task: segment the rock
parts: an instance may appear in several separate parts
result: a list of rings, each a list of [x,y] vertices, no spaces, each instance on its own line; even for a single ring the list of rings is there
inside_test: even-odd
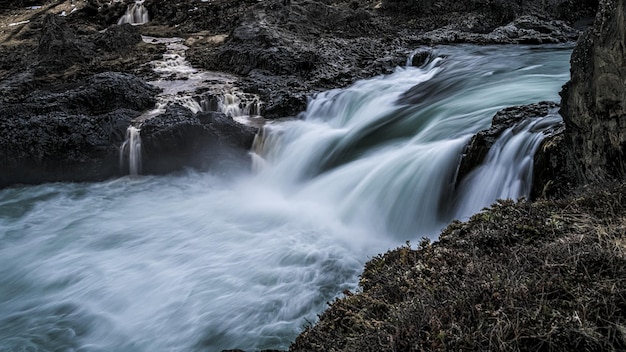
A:
[[[554,198],[566,195],[568,190],[571,189],[572,180],[567,169],[567,154],[563,144],[565,127],[563,124],[548,133],[535,154],[534,161],[532,187],[530,195],[531,199],[546,198]]]
[[[102,33],[99,33],[95,40],[95,43],[98,49],[104,49],[105,51],[123,53],[130,51],[134,46],[142,42],[142,38],[138,28],[129,24],[125,24],[123,25],[115,25],[108,28]]]
[[[626,94],[626,4],[625,0],[602,0],[595,21],[594,27],[582,36],[574,49],[571,60],[571,80],[562,88],[562,106],[560,112],[564,119],[566,127],[564,142],[568,152],[568,169],[573,170],[575,179],[580,183],[601,181],[612,178],[623,179],[626,175]]]
[[[118,155],[117,147],[123,143],[126,129],[132,118],[138,116],[137,112],[126,109],[120,109],[102,115],[92,116],[57,111],[39,115],[21,116],[13,116],[0,119],[0,128],[3,132],[0,138],[3,147],[0,153],[0,163],[2,171],[0,175],[0,188],[16,184],[34,184],[59,181],[67,182],[103,180],[119,174]],[[0,115],[5,116],[2,111]]]
[[[547,116],[551,110],[555,110],[558,106],[555,102],[543,102],[521,106],[511,107],[498,111],[492,120],[492,124],[490,128],[479,132],[473,137],[465,148],[459,167],[457,174],[457,184],[476,167],[480,166],[492,146],[504,131],[527,119]]]
[[[263,102],[261,115],[267,118],[277,118],[291,116],[306,109],[308,98],[312,92],[311,87],[303,84],[302,80],[295,76],[277,76],[265,71],[259,70],[253,70],[244,79],[241,83],[242,89],[248,92],[259,94]]]
[[[194,114],[189,110],[179,105],[169,106],[164,114],[148,119],[141,124],[142,152],[142,164],[144,173],[153,174],[163,174],[179,170],[185,167],[190,167],[202,170],[206,170],[218,163],[236,164],[249,163],[248,153],[256,133],[256,129],[239,124],[222,113],[214,112],[202,112]]]
[[[44,113],[51,111],[63,111],[77,114],[96,115],[119,109],[128,109],[138,111],[142,111],[153,107],[156,103],[155,95],[161,90],[138,79],[134,76],[126,73],[104,72],[92,76],[83,81],[67,84],[50,85],[44,90],[37,90],[33,92],[20,102],[20,106],[13,106],[18,115],[23,107],[30,112]]]
[[[93,49],[89,43],[79,39],[74,30],[69,24],[66,18],[51,14],[49,14],[44,18],[38,50],[39,64],[41,68],[46,68],[50,70],[60,70],[65,69],[75,64],[87,63],[93,55]]]
[[[479,33],[462,29],[456,24],[443,27],[411,38],[414,43],[434,45],[436,44],[459,43],[492,44],[539,44],[560,43],[574,40],[581,34],[578,30],[571,27],[564,22],[559,20],[546,20],[533,16],[528,15],[518,17],[506,25],[500,26],[488,33]]]
[[[101,180],[119,175],[119,146],[124,142],[126,130],[132,119],[138,117],[142,111],[153,107],[156,101],[154,97],[159,90],[130,75],[119,73],[101,73],[82,81],[69,84],[57,84],[33,91],[25,97],[0,105],[0,143],[3,147],[0,151],[0,187],[22,183],[33,184],[58,181],[90,181]]]

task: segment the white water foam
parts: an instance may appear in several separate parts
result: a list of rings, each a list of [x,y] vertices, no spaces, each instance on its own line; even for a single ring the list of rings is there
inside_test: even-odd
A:
[[[128,23],[134,25],[141,25],[149,22],[149,14],[147,9],[144,5],[144,0],[136,0],[134,4],[128,6],[126,13],[118,20],[118,25],[126,24]]]
[[[127,165],[129,171],[129,175],[134,176],[141,174],[142,163],[141,152],[141,144],[140,129],[132,125],[128,127],[125,141],[120,148],[120,168],[124,169]]]

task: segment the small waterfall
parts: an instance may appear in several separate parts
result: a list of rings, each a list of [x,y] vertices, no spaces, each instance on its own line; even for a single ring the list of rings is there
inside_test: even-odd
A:
[[[499,199],[516,199],[520,197],[529,197],[531,192],[534,157],[536,151],[545,137],[544,131],[548,130],[561,123],[562,119],[555,111],[545,118],[527,119],[506,130],[491,147],[482,165],[467,175],[460,185],[457,194],[456,208],[454,212],[456,218],[464,219],[481,210],[484,206],[492,203]]]
[[[219,111],[233,118],[245,116],[258,116],[260,111],[260,106],[258,97],[243,97],[244,99],[235,94],[228,93],[218,97],[217,105]]]
[[[210,72],[194,69],[186,59],[186,52],[189,48],[185,45],[183,38],[159,38],[144,36],[143,40],[147,43],[166,43],[167,50],[162,59],[151,62],[153,69],[162,78],[151,83],[163,89],[163,93],[158,98],[163,107],[175,102],[187,108],[194,113],[201,112],[221,112],[232,118],[239,123],[246,124],[263,125],[263,120],[260,115],[261,107],[260,97],[254,94],[242,93],[233,84],[237,79],[233,76],[217,72]],[[198,95],[199,90],[204,92]]]
[[[124,169],[127,165],[130,175],[137,175],[141,174],[142,161],[141,156],[141,144],[140,129],[133,126],[128,126],[126,140],[120,148],[120,168]]]
[[[148,11],[143,4],[145,0],[137,0],[134,4],[128,6],[126,13],[118,20],[118,25],[129,23],[133,25],[140,25],[149,22],[149,16]]]

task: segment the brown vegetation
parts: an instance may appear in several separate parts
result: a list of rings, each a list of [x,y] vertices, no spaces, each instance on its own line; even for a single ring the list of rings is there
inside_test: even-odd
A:
[[[591,190],[560,200],[516,204],[510,201],[503,201],[474,216],[466,223],[454,223],[444,230],[438,242],[423,241],[416,250],[405,246],[376,257],[367,263],[360,281],[362,292],[339,299],[321,316],[319,323],[306,329],[291,347],[291,351],[409,351],[432,350],[549,351],[614,351],[626,349],[626,185],[612,185]]]

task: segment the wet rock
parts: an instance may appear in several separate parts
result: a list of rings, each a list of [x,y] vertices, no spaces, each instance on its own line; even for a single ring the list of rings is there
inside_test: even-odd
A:
[[[306,109],[308,98],[312,93],[312,89],[295,76],[277,76],[265,71],[259,70],[253,70],[244,79],[241,83],[242,89],[249,92],[259,94],[263,102],[261,115],[267,118],[277,118],[291,116]]]
[[[249,161],[248,153],[256,133],[256,129],[237,123],[224,114],[216,112],[202,112],[194,114],[189,110],[179,105],[169,106],[166,113],[144,121],[141,126],[143,172],[150,174],[163,174],[179,170],[186,167],[190,167],[202,170],[206,170],[218,164],[224,164],[236,166],[248,165]]]
[[[566,127],[564,142],[568,152],[568,168],[574,171],[574,178],[580,183],[601,181],[612,178],[623,179],[626,175],[626,101],[626,24],[626,2],[622,0],[600,0],[600,9],[596,17],[594,27],[582,36],[574,49],[571,60],[571,80],[562,88],[562,107],[560,112],[564,119]]]
[[[512,127],[526,119],[532,118],[545,117],[552,111],[559,107],[557,103],[544,101],[539,103],[521,106],[511,107],[498,111],[492,120],[492,124],[490,128],[479,132],[473,136],[464,151],[459,167],[457,175],[457,183],[461,181],[464,177],[477,167],[481,165],[489,151],[493,145],[504,131]]]
[[[570,172],[567,172],[567,152],[563,145],[565,126],[563,124],[551,131],[549,131],[539,147],[534,157],[534,162],[532,186],[530,195],[531,199],[546,198],[556,198],[567,194],[573,183]]]
[[[129,74],[112,72],[106,72],[93,75],[85,80],[69,84],[61,84],[49,86],[44,90],[36,90],[22,100],[20,105],[11,107],[19,113],[21,108],[25,108],[29,111],[45,112],[50,111],[63,111],[82,114],[100,114],[117,109],[126,109],[142,111],[153,107],[156,102],[155,95],[161,90],[144,82]]]
[[[100,180],[119,175],[118,149],[125,139],[126,130],[132,119],[138,117],[142,111],[153,107],[158,90],[131,75],[119,73],[101,73],[93,76],[83,81],[65,84],[60,83],[35,90],[24,97],[0,105],[0,144],[4,146],[0,151],[0,187],[22,183],[33,184],[57,181],[85,181]]]
[[[131,119],[139,115],[136,111],[125,109],[119,109],[104,114],[93,116],[56,111],[47,113],[24,116],[6,115],[1,110],[0,128],[3,132],[0,137],[0,143],[4,146],[0,152],[0,188],[16,184],[34,184],[59,181],[65,182],[102,180],[119,174],[118,155],[117,147],[124,141],[125,131]]]

